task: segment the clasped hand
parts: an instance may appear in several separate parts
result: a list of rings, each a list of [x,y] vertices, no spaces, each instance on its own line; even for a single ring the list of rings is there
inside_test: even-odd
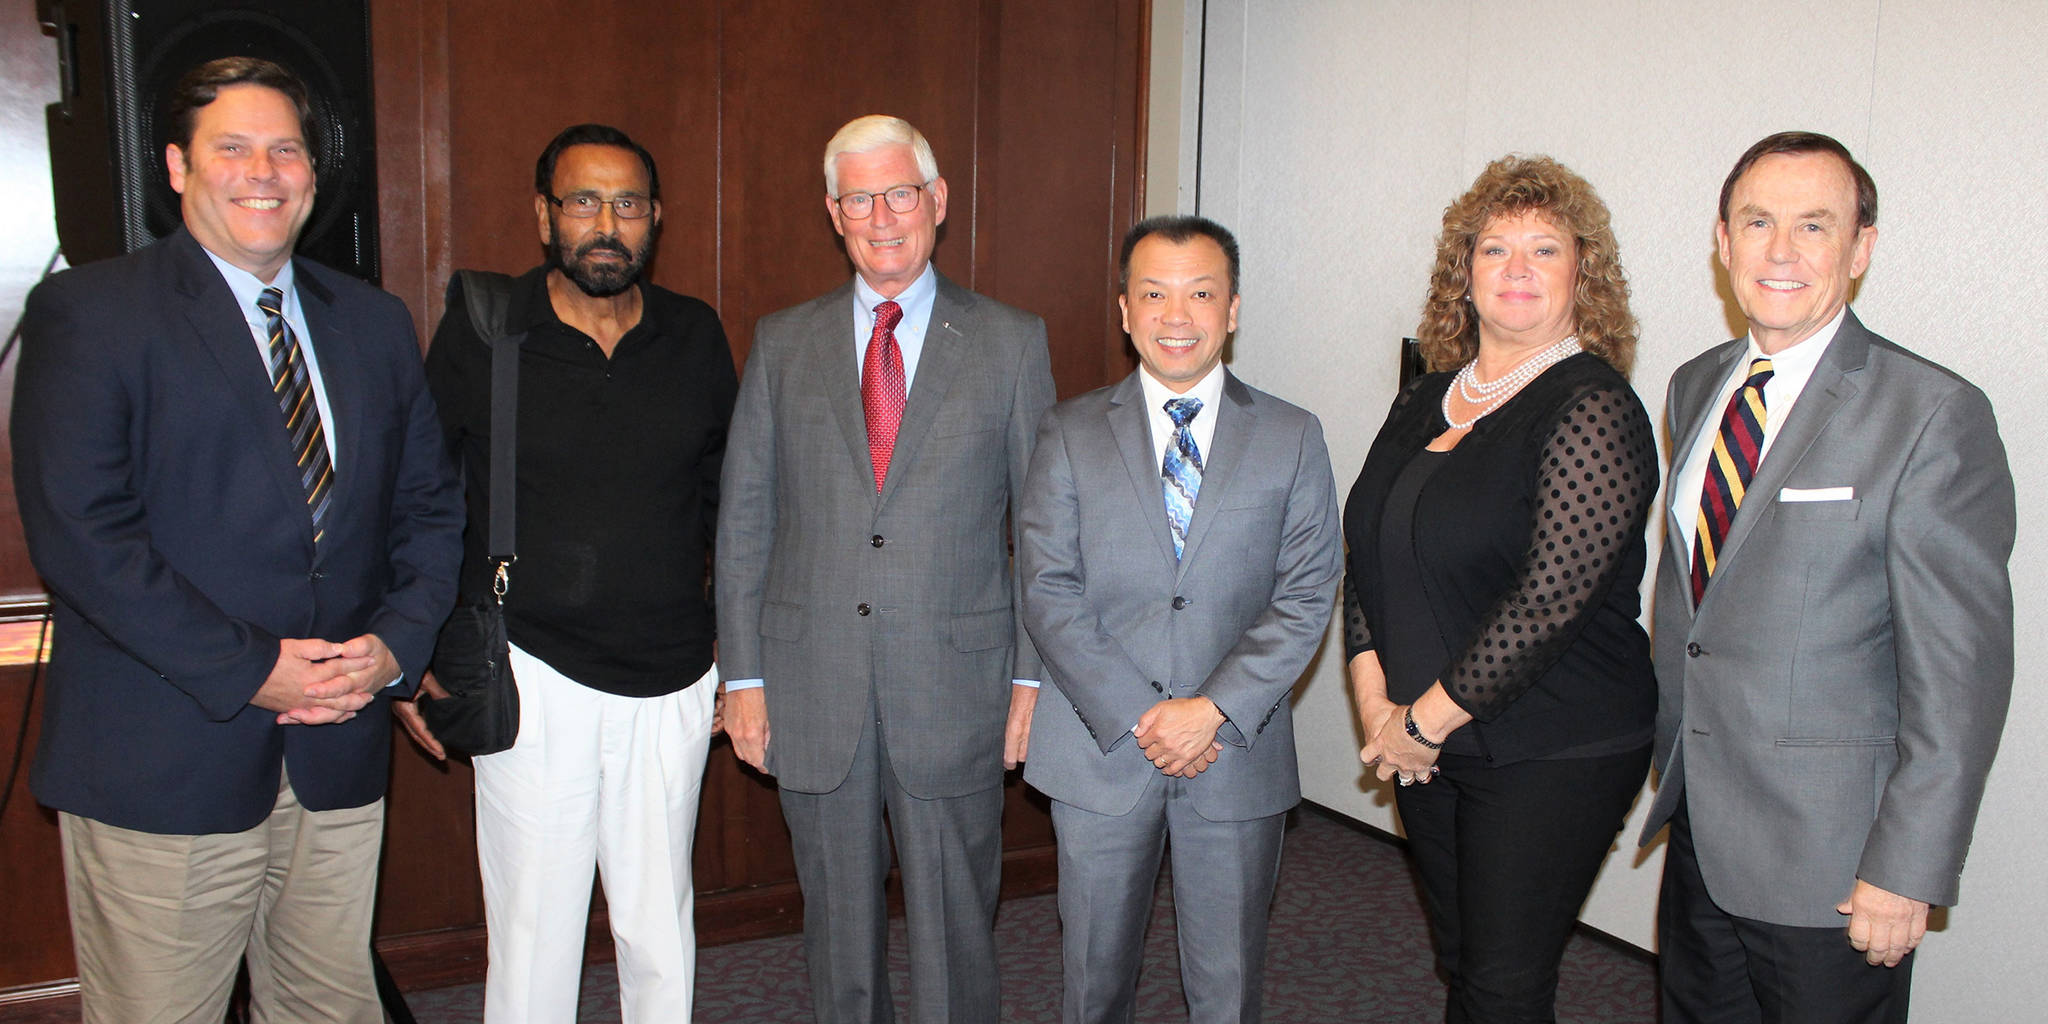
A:
[[[1406,721],[1410,706],[1383,701],[1360,703],[1359,711],[1366,741],[1359,754],[1361,761],[1373,770],[1379,781],[1397,780],[1400,784],[1427,783],[1437,774],[1436,760],[1439,752],[1416,742],[1406,731]]]
[[[1208,697],[1163,700],[1144,712],[1132,732],[1148,759],[1162,774],[1193,779],[1216,761],[1223,748],[1215,734],[1227,718]]]
[[[281,638],[278,659],[269,676],[249,703],[277,713],[277,724],[323,725],[347,721],[369,703],[380,690],[398,677],[400,669],[390,649],[374,634],[365,634],[340,643],[313,638]]]

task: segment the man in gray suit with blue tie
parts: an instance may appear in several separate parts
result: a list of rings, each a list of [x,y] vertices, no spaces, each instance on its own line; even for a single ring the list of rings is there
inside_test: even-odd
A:
[[[1342,543],[1332,474],[1318,420],[1311,414],[1243,384],[1220,365],[1223,346],[1238,324],[1238,249],[1229,231],[1201,217],[1162,217],[1134,226],[1122,246],[1123,322],[1143,366],[1120,383],[1059,404],[1041,422],[1021,510],[1019,560],[1027,628],[1048,669],[1033,719],[1026,780],[1053,798],[1064,953],[1063,1018],[1068,1024],[1130,1022],[1146,923],[1163,848],[1169,845],[1184,985],[1193,1023],[1259,1020],[1267,918],[1276,879],[1285,815],[1300,795],[1288,697],[1323,636],[1338,579]]]
[[[1054,395],[1041,319],[954,285],[930,264],[949,194],[928,142],[906,121],[874,114],[844,125],[825,149],[826,208],[857,272],[853,281],[813,301],[764,317],[756,331],[735,408],[724,463],[716,560],[720,660],[728,691],[724,721],[738,757],[777,778],[805,901],[805,946],[818,1024],[884,1024],[895,1021],[887,973],[887,812],[903,881],[910,946],[913,1021],[987,1024],[1000,1018],[992,927],[998,891],[1003,770],[1020,759],[1040,670],[1017,619],[1008,518],[1027,468],[1033,428]]]
[[[1671,823],[1658,927],[1665,1022],[1904,1022],[1913,950],[1925,933],[1930,905],[1952,904],[2011,691],[2013,610],[2007,564],[2015,536],[2015,493],[1989,402],[1971,383],[1867,330],[1845,304],[1876,243],[1876,187],[1836,139],[1789,131],[1762,139],[1739,159],[1721,191],[1717,244],[1750,334],[1710,350],[1675,372],[1667,402],[1673,461],[1667,542],[1656,586],[1655,653],[1660,692],[1655,751],[1661,779],[1644,840]]]

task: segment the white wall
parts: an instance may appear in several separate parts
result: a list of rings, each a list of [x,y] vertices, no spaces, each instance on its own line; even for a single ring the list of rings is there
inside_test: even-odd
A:
[[[1510,151],[1549,153],[1585,175],[1608,200],[1644,332],[1634,380],[1652,413],[1661,417],[1664,381],[1684,359],[1740,330],[1712,249],[1715,198],[1725,170],[1750,142],[1780,128],[1814,128],[1840,138],[1872,172],[1880,188],[1880,241],[1856,310],[1870,327],[1978,381],[1995,403],[2025,510],[2048,504],[2048,464],[2034,448],[2048,432],[2039,375],[2048,364],[2041,300],[2048,227],[2048,96],[2037,55],[2048,38],[2048,4],[1965,0],[1734,0],[1710,5],[1666,0],[1206,0],[1158,0],[1172,33],[1155,41],[1154,98],[1177,96],[1183,113],[1171,149],[1155,146],[1149,188],[1153,209],[1192,208],[1187,181],[1199,156],[1200,211],[1236,230],[1243,244],[1245,302],[1232,367],[1248,381],[1305,405],[1323,418],[1342,490],[1346,490],[1396,388],[1395,342],[1414,330],[1441,211],[1490,159]],[[2048,777],[2048,654],[2022,641],[2011,721],[1990,785],[1960,904],[1925,946],[1914,987],[1922,1020],[2038,1020],[2044,985],[2033,928],[2048,905],[2048,874],[2034,868],[2048,842],[2036,780]],[[1307,798],[1383,827],[1395,827],[1389,795],[1362,783],[1334,628],[1296,708]],[[1585,912],[1590,925],[1649,948],[1662,847],[1638,855],[1632,839],[1647,802],[1641,801]],[[2048,533],[2024,515],[2013,563],[2020,638],[2048,636]],[[1200,154],[1189,144],[1199,85]]]

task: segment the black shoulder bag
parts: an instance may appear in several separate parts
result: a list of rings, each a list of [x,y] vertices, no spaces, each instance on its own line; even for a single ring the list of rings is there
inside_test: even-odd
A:
[[[449,698],[422,698],[418,705],[431,730],[447,749],[471,755],[493,754],[512,747],[519,729],[519,700],[511,665],[503,602],[509,587],[509,567],[515,562],[514,497],[519,349],[524,335],[507,333],[507,323],[514,279],[494,272],[458,270],[472,326],[492,352],[490,472],[487,555],[491,570],[491,594],[458,604],[440,631],[431,666]]]

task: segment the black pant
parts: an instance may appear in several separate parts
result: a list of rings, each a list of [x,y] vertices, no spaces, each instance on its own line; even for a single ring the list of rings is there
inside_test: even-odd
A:
[[[1553,1021],[1559,962],[1577,916],[1601,864],[1646,776],[1650,752],[1647,745],[1634,751],[1596,757],[1527,761],[1494,768],[1478,757],[1443,755],[1437,780],[1396,790],[1397,803],[1423,890],[1437,950],[1437,962],[1449,985],[1446,1020],[1455,1024]]]
[[[1685,803],[1682,799],[1671,823],[1659,908],[1659,965],[1664,1024],[1903,1024],[1907,1019],[1913,953],[1893,968],[1872,965],[1847,942],[1846,925],[1819,928],[1782,925],[1730,915],[1712,901],[1701,875]]]

